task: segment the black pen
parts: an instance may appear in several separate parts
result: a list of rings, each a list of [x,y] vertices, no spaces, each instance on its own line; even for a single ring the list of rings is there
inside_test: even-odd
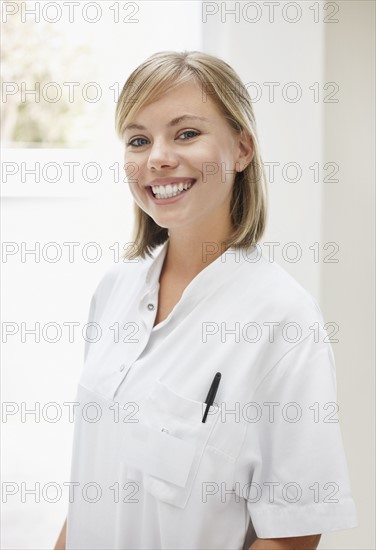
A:
[[[207,396],[205,402],[207,404],[202,421],[204,423],[205,423],[209,410],[213,403],[215,398],[220,381],[221,377],[221,373],[217,372],[214,378],[210,388]]]

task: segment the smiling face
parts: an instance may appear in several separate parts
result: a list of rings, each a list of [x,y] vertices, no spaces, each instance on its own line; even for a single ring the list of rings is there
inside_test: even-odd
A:
[[[232,129],[215,103],[208,97],[203,100],[201,86],[193,80],[167,92],[154,102],[140,109],[133,120],[128,121],[125,133],[125,169],[133,197],[140,208],[144,211],[160,226],[175,231],[184,230],[208,235],[222,227],[227,232],[231,226],[230,217],[230,203],[236,171],[242,171],[250,157],[250,146],[244,148],[238,135]]]

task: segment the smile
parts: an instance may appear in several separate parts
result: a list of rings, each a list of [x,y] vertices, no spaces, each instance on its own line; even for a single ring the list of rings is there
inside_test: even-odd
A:
[[[189,183],[184,183],[170,184],[163,186],[155,186],[151,187],[154,196],[158,199],[171,198],[190,189],[195,182],[195,180]]]

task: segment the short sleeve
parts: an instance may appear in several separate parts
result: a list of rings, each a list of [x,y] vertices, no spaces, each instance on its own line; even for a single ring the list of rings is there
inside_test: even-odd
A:
[[[247,507],[256,533],[259,538],[272,538],[302,536],[358,526],[356,511],[351,492],[349,476],[341,435],[336,394],[336,375],[333,351],[330,344],[325,341],[327,333],[322,329],[318,335],[313,332],[291,348],[271,369],[261,381],[255,391],[247,413],[247,433],[244,444],[244,454],[247,458],[241,490],[242,496],[247,498]]]

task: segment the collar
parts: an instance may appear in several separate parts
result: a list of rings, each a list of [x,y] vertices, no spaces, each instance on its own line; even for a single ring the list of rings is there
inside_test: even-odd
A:
[[[151,264],[147,270],[145,282],[146,282],[147,291],[151,290],[155,286],[159,283],[159,279],[163,264],[167,252],[169,240],[168,238],[165,242],[155,248],[152,253],[152,257],[150,260]]]
[[[212,262],[201,270],[190,282],[183,291],[179,304],[184,304],[185,314],[187,313],[186,305],[188,305],[191,310],[198,302],[202,301],[228,284],[230,280],[246,261],[241,249],[237,249],[230,247]],[[146,289],[144,295],[159,285],[159,279],[163,264],[168,248],[169,238],[163,244],[159,245],[153,252],[153,256],[150,260],[151,263],[147,269],[145,282]],[[176,312],[180,311],[180,306]]]

